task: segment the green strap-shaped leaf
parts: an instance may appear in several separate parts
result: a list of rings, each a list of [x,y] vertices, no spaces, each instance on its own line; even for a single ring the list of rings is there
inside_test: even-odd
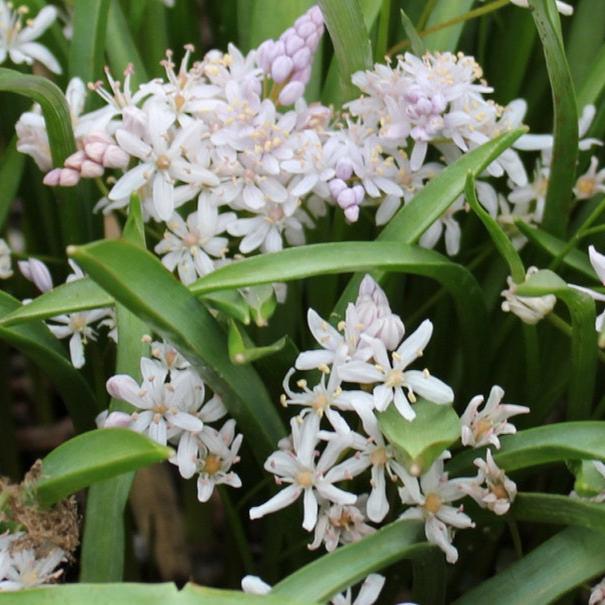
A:
[[[420,541],[423,531],[422,524],[416,521],[400,520],[389,524],[374,533],[353,544],[347,545],[306,565],[280,582],[272,589],[271,594],[278,595],[285,599],[298,598],[307,601],[325,602],[340,591],[358,582],[371,573],[382,569],[399,560],[406,559],[413,559],[436,547]]]
[[[555,235],[561,236],[565,234],[568,221],[574,183],[578,150],[578,114],[574,86],[566,57],[561,35],[559,16],[554,0],[529,0],[537,30],[542,44],[552,91],[554,122],[554,143],[548,189],[546,198],[543,222],[544,229]]]
[[[81,583],[49,586],[9,593],[0,593],[0,605],[84,605],[178,605],[286,605],[283,597],[270,595],[260,596],[229,590],[202,587],[190,583],[180,590],[173,583],[125,583],[103,584]],[[296,595],[288,598],[287,605],[317,605],[317,603],[301,600]]]
[[[423,56],[427,49],[426,45],[418,33],[412,22],[403,9],[401,9],[400,12],[401,21],[411,46],[413,52],[418,56]]]
[[[153,255],[130,243],[119,241],[101,241],[81,247],[71,247],[68,251],[84,270],[118,301],[178,348],[198,370],[214,391],[219,394],[245,434],[255,441],[254,453],[262,462],[285,432],[274,403],[270,400],[263,384],[251,366],[234,366],[228,358],[225,334],[203,305],[181,284],[173,277]]]
[[[41,476],[35,486],[36,496],[42,505],[49,506],[92,484],[129,471],[167,459],[173,451],[169,448],[160,445],[143,435],[127,429],[112,428],[91,431],[68,440],[48,454],[42,461]]]
[[[474,0],[437,0],[436,4],[431,13],[427,23],[427,27],[435,26],[461,16],[468,12],[472,7]],[[428,49],[432,51],[455,51],[465,23],[460,23],[431,34],[425,37],[424,42]]]
[[[520,560],[515,562],[494,577],[484,582],[455,601],[453,605],[474,605],[487,602],[491,605],[543,605],[554,602],[559,597],[605,570],[605,533],[578,527],[569,527],[551,538]]]
[[[70,112],[65,97],[60,89],[48,79],[38,76],[23,74],[10,69],[0,68],[0,91],[10,92],[25,96],[40,104],[45,119],[50,145],[52,159],[55,166],[62,166],[65,159],[75,151],[75,145],[71,122]]]
[[[0,161],[0,229],[3,229],[13,201],[17,193],[22,177],[25,161],[25,156],[16,150],[17,135],[15,135],[5,150]]]
[[[84,582],[108,582],[122,580],[125,546],[124,511],[134,476],[131,472],[92,485],[88,493],[80,568],[80,580]],[[116,374],[126,374],[140,380],[140,358],[146,354],[148,346],[142,341],[143,335],[148,332],[147,325],[119,303],[116,307],[116,321],[118,337],[116,363]],[[129,214],[124,228],[123,237],[135,245],[145,248],[145,234],[140,201],[134,196],[130,203]],[[109,411],[131,408],[130,404],[112,400]],[[111,528],[107,527],[106,519],[112,519]]]
[[[592,421],[558,423],[532,428],[515,434],[501,437],[501,449],[493,452],[496,463],[506,471],[513,471],[549,463],[571,460],[583,460],[605,459],[605,422]],[[467,450],[455,456],[447,465],[447,470],[453,475],[460,475],[473,470],[473,460],[484,454],[484,449]]]
[[[544,523],[556,525],[574,525],[605,532],[605,506],[601,503],[597,503],[568,496],[538,493],[518,493],[511,508],[511,513],[514,518],[520,521],[525,521],[533,523]]]
[[[602,92],[605,87],[605,45],[604,43],[594,58],[591,58],[590,71],[578,90],[577,97],[577,101],[578,107],[582,108],[589,104],[596,103]]]
[[[568,243],[550,234],[538,227],[531,226],[521,221],[516,221],[515,224],[522,233],[534,244],[555,258],[565,251]],[[588,255],[576,249],[571,249],[562,259],[562,263],[571,268],[581,273],[586,277],[592,280],[595,278],[595,273],[588,259]]]
[[[358,96],[358,91],[351,81],[352,74],[358,71],[372,68],[372,50],[368,32],[364,23],[364,19],[359,0],[347,0],[346,4],[338,0],[318,0],[333,44],[340,77],[340,88],[338,100],[342,102]]]
[[[99,410],[93,393],[83,376],[75,369],[66,355],[63,347],[45,325],[40,322],[33,322],[26,325],[0,328],[0,338],[20,350],[29,358],[41,368],[55,386],[63,399],[77,430],[82,431],[95,428],[94,419]],[[0,315],[4,315],[20,306],[19,302],[8,294],[0,291]]]
[[[595,329],[595,303],[589,296],[570,287],[554,272],[547,270],[543,270],[535,274],[525,283],[517,287],[517,295],[533,297],[553,294],[563,301],[568,308],[572,321],[571,344],[571,375],[569,385],[567,415],[569,419],[575,420],[584,419],[590,417],[598,358],[597,333]]]
[[[84,2],[76,2],[74,6],[73,21],[73,35],[70,46],[69,57],[69,67],[70,77],[80,77],[85,83],[94,81],[101,77],[104,60],[104,54],[107,20],[110,0],[88,0]]]

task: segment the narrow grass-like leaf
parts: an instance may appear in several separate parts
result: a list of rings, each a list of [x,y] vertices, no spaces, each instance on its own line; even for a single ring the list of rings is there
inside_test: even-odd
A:
[[[595,57],[591,59],[591,63],[590,70],[583,82],[578,89],[577,98],[577,103],[579,108],[583,108],[587,105],[596,103],[602,92],[605,87],[605,44],[602,45]]]
[[[372,62],[372,52],[371,43],[364,22],[363,14],[358,0],[348,0],[345,4],[338,0],[319,0],[319,4],[322,10],[328,31],[332,40],[337,61],[340,80],[340,101],[350,100],[358,94],[356,87],[351,83],[351,77],[354,72],[371,68]]]
[[[471,172],[469,173],[465,188],[465,197],[467,202],[486,228],[496,248],[505,261],[509,266],[514,283],[520,283],[524,281],[525,277],[525,269],[522,260],[508,237],[496,220],[482,207],[477,198],[475,190],[475,180]]]
[[[26,325],[8,328],[0,327],[0,338],[20,350],[40,367],[53,383],[60,394],[78,431],[82,431],[94,428],[94,419],[99,410],[93,393],[85,379],[73,366],[65,354],[64,348],[52,334],[45,325],[40,322],[33,322]],[[21,306],[18,301],[5,292],[0,292],[0,316],[12,311]]]
[[[551,538],[521,559],[513,563],[503,571],[471,590],[454,602],[454,605],[475,605],[479,603],[488,603],[492,605],[541,605],[554,602],[561,596],[605,570],[605,533],[578,527],[569,527]]]
[[[550,234],[538,227],[531,226],[521,221],[516,221],[515,224],[520,231],[534,244],[555,258],[559,257],[565,250],[567,246],[566,242]],[[572,249],[563,257],[561,262],[571,268],[581,273],[586,277],[593,280],[595,275],[592,267],[586,254],[576,249]]]
[[[554,235],[561,236],[565,234],[568,221],[573,188],[575,181],[576,162],[578,153],[578,114],[574,86],[566,57],[560,30],[559,17],[554,0],[529,0],[533,16],[543,48],[552,91],[554,122],[554,143],[549,182],[545,205],[543,224],[544,229]]]
[[[401,21],[413,51],[419,57],[423,56],[427,49],[426,45],[416,30],[412,22],[403,9],[401,9],[400,12]]]
[[[0,161],[0,229],[3,229],[13,201],[17,193],[22,178],[25,161],[25,155],[16,150],[17,137],[15,135],[5,150]]]
[[[254,0],[248,3],[247,12],[251,14],[246,22],[249,38],[249,43],[252,48],[259,46],[264,40],[271,38],[275,39],[288,28],[292,26],[295,20],[299,17],[314,4],[313,0],[290,0],[286,2],[279,0]]]
[[[603,532],[605,531],[605,508],[602,504],[568,496],[542,493],[518,493],[511,509],[511,514],[516,520],[537,523],[544,523],[556,525],[575,525]]]
[[[173,583],[120,583],[106,584],[86,583],[47,586],[15,592],[0,594],[0,605],[84,605],[159,605],[286,605],[282,597],[269,595],[259,596],[236,591],[202,587],[194,584],[187,584],[181,591]],[[288,598],[287,605],[318,605],[312,602],[301,600],[296,596]]]
[[[515,434],[501,437],[501,449],[493,452],[496,463],[506,471],[513,471],[549,463],[570,460],[584,460],[605,459],[605,422],[595,421],[582,421],[559,423],[537,427],[522,431]],[[473,469],[472,461],[481,454],[480,450],[465,451],[457,455],[448,463],[447,468],[452,475],[460,475]]]
[[[198,370],[214,391],[219,394],[245,434],[255,441],[254,451],[259,461],[263,461],[285,432],[275,406],[270,400],[263,384],[251,366],[234,366],[229,360],[224,333],[203,305],[181,284],[172,276],[154,256],[129,243],[117,241],[102,241],[78,248],[72,247],[69,252],[85,271],[122,304],[179,349]]]
[[[122,580],[125,548],[124,512],[134,475],[130,472],[93,484],[88,492],[80,567],[80,580],[84,582],[108,582]],[[140,359],[147,351],[148,345],[143,342],[143,337],[148,331],[146,324],[119,303],[116,307],[116,323],[118,338],[115,374],[127,374],[140,381]],[[145,234],[140,199],[133,197],[130,204],[128,217],[123,232],[124,239],[140,247],[145,248]],[[132,405],[112,399],[109,411],[120,410],[129,411]],[[111,528],[107,528],[106,519],[112,519]]]
[[[132,77],[132,81],[135,86],[148,80],[146,70],[128,26],[128,23],[120,5],[119,0],[111,0],[108,16],[106,33],[107,37],[106,49],[109,59],[110,65],[114,73],[115,77],[120,78],[122,74],[129,64],[132,64],[134,71]]]
[[[595,304],[592,298],[585,294],[568,286],[558,275],[548,270],[544,270],[533,275],[523,284],[517,286],[517,294],[521,296],[541,296],[553,294],[563,301],[568,308],[572,321],[571,346],[571,376],[569,386],[567,414],[568,418],[574,420],[590,418],[598,358],[597,333],[595,329]]]
[[[429,17],[427,24],[427,28],[441,24],[463,15],[471,9],[475,0],[457,0],[453,2],[450,0],[438,0]],[[432,51],[455,51],[465,23],[460,23],[437,32],[435,32],[425,37],[424,41],[427,48]]]
[[[422,525],[415,521],[401,520],[389,524],[374,533],[353,544],[347,545],[306,565],[274,586],[271,594],[287,599],[291,597],[313,602],[324,602],[346,587],[353,585],[371,573],[382,569],[399,560],[411,559],[435,547],[425,542],[420,542],[423,531]]]
[[[65,97],[59,88],[48,79],[38,76],[23,74],[10,69],[0,68],[0,91],[10,92],[28,97],[40,105],[44,116],[50,144],[50,150],[54,166],[62,166],[65,159],[75,151],[75,143],[71,123],[70,112]]]
[[[40,479],[35,483],[36,498],[45,506],[51,505],[89,485],[129,471],[167,459],[172,453],[172,449],[160,445],[143,435],[129,429],[112,428],[91,431],[75,437],[57,447],[43,459]]]
[[[69,50],[69,67],[70,77],[80,77],[85,83],[97,80],[101,75],[104,64],[104,54],[107,20],[110,0],[89,0],[85,2],[76,2],[74,6],[73,21],[73,35]]]

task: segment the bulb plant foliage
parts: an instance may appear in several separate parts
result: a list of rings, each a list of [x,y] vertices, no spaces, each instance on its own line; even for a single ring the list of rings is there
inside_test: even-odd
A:
[[[0,408],[4,437],[0,452],[0,603],[80,603],[92,596],[114,602],[351,604],[532,603],[605,603],[605,408],[603,396],[605,265],[605,168],[603,164],[605,57],[604,9],[590,0],[568,3],[551,0],[463,2],[321,0],[318,4],[269,0],[218,3],[100,0],[16,5],[0,0],[0,101],[3,111],[0,165],[0,326],[5,386]]]

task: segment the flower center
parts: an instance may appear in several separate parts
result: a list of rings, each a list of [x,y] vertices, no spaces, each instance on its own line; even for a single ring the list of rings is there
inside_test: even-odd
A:
[[[165,170],[169,168],[171,164],[170,159],[165,155],[160,155],[156,160],[156,167],[160,170]]]
[[[204,465],[202,470],[209,475],[213,475],[217,473],[221,469],[222,459],[217,455],[213,454],[209,454],[206,458]]]
[[[490,486],[490,491],[499,499],[503,499],[508,500],[509,498],[508,493],[502,483],[496,483]]]
[[[486,434],[492,430],[493,426],[492,422],[486,419],[481,419],[474,424],[473,431],[476,439],[478,439]]]
[[[323,413],[329,406],[329,400],[325,393],[320,393],[313,399],[312,403],[312,407],[315,411],[319,413]]]
[[[594,178],[588,177],[581,177],[577,182],[577,188],[583,197],[592,197],[595,191],[596,182]]]
[[[431,493],[426,496],[424,505],[424,509],[428,512],[432,514],[436,514],[442,506],[442,500],[436,493]]]
[[[192,247],[196,246],[199,242],[199,238],[196,234],[189,232],[184,236],[183,241],[184,245],[189,248]]]
[[[386,377],[384,382],[385,386],[390,388],[403,386],[405,384],[405,380],[403,375],[403,371],[399,369],[393,369],[386,374]]]
[[[71,318],[71,326],[74,331],[81,332],[86,328],[87,324],[86,317],[81,314],[77,314]]]
[[[384,466],[388,460],[388,456],[385,447],[379,447],[374,449],[370,455],[370,460],[373,466]]]
[[[295,478],[297,483],[303,488],[307,488],[311,487],[314,483],[314,474],[310,471],[301,471],[297,473]]]
[[[332,523],[335,527],[344,529],[349,530],[354,523],[352,517],[347,511],[343,511],[340,516],[332,521]]]

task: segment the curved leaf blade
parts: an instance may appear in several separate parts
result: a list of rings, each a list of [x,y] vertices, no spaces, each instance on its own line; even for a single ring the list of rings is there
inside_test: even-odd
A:
[[[222,397],[231,414],[235,417],[245,434],[254,440],[256,457],[262,462],[285,432],[278,414],[255,370],[249,366],[235,366],[229,361],[225,334],[203,305],[150,253],[132,244],[121,241],[101,241],[80,247],[69,247],[68,252],[89,275],[120,303],[178,348],[198,370],[212,389]]]
[[[478,603],[489,603],[493,605],[509,605],[513,603],[523,603],[523,605],[542,605],[555,601],[557,598],[605,570],[605,533],[598,532],[578,527],[569,527],[545,542],[533,551],[492,578],[484,582],[454,602],[454,605],[474,605]]]
[[[145,466],[167,459],[172,453],[171,448],[160,445],[143,435],[128,429],[111,428],[91,431],[75,437],[57,447],[42,460],[41,476],[35,487],[37,498],[42,505],[48,506],[96,482]]]

